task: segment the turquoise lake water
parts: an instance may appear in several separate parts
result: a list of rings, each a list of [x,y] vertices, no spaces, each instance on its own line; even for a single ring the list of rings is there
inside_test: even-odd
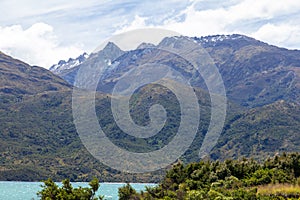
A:
[[[41,185],[43,183],[37,182],[22,182],[4,181],[0,182],[0,200],[33,200],[31,199],[37,200],[38,198],[36,194],[37,192],[41,190],[40,184]],[[124,183],[100,183],[100,188],[97,193],[98,194],[105,195],[105,199],[110,200],[117,200],[118,198],[118,188],[123,186],[126,184]],[[149,184],[139,183],[131,183],[132,187],[136,189],[138,191],[145,190],[145,186],[155,186],[155,184],[147,183]],[[80,187],[78,186],[87,187],[89,183],[78,182],[74,183],[72,183],[73,187]]]

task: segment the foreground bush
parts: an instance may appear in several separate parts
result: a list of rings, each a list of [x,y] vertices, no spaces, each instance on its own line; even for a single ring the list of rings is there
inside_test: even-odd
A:
[[[103,198],[102,196],[96,197],[96,193],[100,186],[98,179],[94,178],[89,184],[90,187],[85,187],[73,188],[68,178],[62,181],[62,187],[60,187],[54,182],[50,179],[46,180],[42,186],[43,189],[37,193],[41,200],[102,200]]]
[[[263,200],[280,199],[300,199],[300,153],[291,153],[266,159],[262,164],[252,159],[230,160],[225,160],[224,162],[216,161],[202,161],[198,163],[193,163],[186,165],[179,163],[174,165],[172,169],[168,171],[162,182],[157,186],[153,188],[147,188],[145,193],[132,195],[129,199],[165,199],[192,200],[205,199],[212,200],[216,199],[249,200],[254,200],[259,199]],[[277,185],[275,190],[270,189],[273,185]],[[288,183],[289,187],[286,186]]]

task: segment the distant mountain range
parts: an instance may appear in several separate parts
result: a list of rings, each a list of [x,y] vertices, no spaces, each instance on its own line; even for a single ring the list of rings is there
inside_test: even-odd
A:
[[[67,70],[75,67],[83,63],[89,56],[87,53],[83,53],[83,54],[74,59],[70,57],[68,61],[62,60],[60,60],[57,64],[53,65],[49,68],[49,70],[56,74],[58,74],[65,70]]]
[[[135,50],[124,52],[113,43],[109,43],[103,50],[93,54],[82,63],[73,67],[64,68],[64,65],[55,69],[50,69],[71,84],[72,84],[79,68],[84,68],[99,62],[98,55],[102,53],[106,55],[103,59],[110,63],[104,71],[102,83],[104,85],[99,85],[98,90],[104,92],[110,92],[115,83],[122,74],[139,65],[149,61],[150,58],[152,63],[165,63],[175,58],[168,55],[162,56],[153,60],[154,55],[169,45],[177,46],[180,51],[184,51],[190,47],[184,41],[191,40],[201,46],[207,51],[214,61],[222,76],[227,92],[228,98],[236,103],[246,107],[255,107],[265,105],[280,100],[299,102],[300,96],[300,51],[296,50],[289,50],[269,45],[265,43],[243,35],[222,35],[202,37],[199,38],[195,37],[172,37],[163,39],[157,46],[146,44],[142,44]],[[186,78],[194,77],[194,79],[190,80],[191,84],[198,87],[205,88],[205,86],[196,73],[187,71],[189,63],[184,62],[182,69],[186,71]],[[169,62],[170,67],[176,68],[174,63]],[[71,67],[73,60],[65,64]]]
[[[180,109],[175,95],[167,88],[157,85],[148,85],[139,89],[130,100],[130,113],[134,121],[140,125],[147,125],[149,121],[149,109],[151,105],[159,103],[165,107],[168,113],[168,118],[162,132],[153,137],[147,139],[135,138],[123,132],[114,121],[110,106],[110,94],[113,87],[122,75],[133,68],[148,62],[167,65],[183,74],[194,88],[200,107],[201,115],[197,136],[189,149],[180,159],[185,162],[199,161],[198,153],[204,137],[207,131],[211,114],[209,93],[203,81],[186,60],[162,50],[170,46],[177,48],[180,53],[188,51],[187,41],[203,47],[210,55],[223,78],[228,98],[228,106],[225,126],[216,146],[209,155],[211,159],[239,158],[244,156],[262,160],[271,155],[282,152],[300,151],[300,104],[299,100],[300,76],[300,51],[279,48],[242,35],[219,35],[198,38],[184,37],[171,37],[163,39],[158,45],[142,44],[135,50],[123,51],[113,43],[109,42],[103,50],[89,55],[84,54],[75,59],[60,62],[50,68],[53,73],[45,69],[27,64],[4,54],[0,54],[0,180],[17,180],[36,181],[51,177],[57,181],[68,177],[75,181],[85,181],[96,175],[102,181],[123,181],[153,182],[158,181],[161,176],[162,172],[157,172],[140,175],[120,173],[102,164],[90,155],[79,139],[73,120],[72,111],[72,91],[75,78],[80,69],[86,69],[98,63],[104,63],[103,73],[97,90],[101,91],[96,95],[96,110],[100,125],[113,143],[125,149],[136,152],[146,152],[161,148],[169,142],[177,131],[180,120]],[[198,55],[189,54],[189,60],[194,61]]]

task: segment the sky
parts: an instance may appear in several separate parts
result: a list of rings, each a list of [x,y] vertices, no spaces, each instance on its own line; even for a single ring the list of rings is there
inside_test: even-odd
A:
[[[290,49],[300,49],[300,0],[187,0],[71,0],[52,0],[48,1],[32,0],[0,0],[0,51],[30,64],[48,68],[59,61],[77,57],[84,52],[91,53],[106,39],[114,35],[137,29],[150,27],[168,29],[189,36],[203,36],[219,34],[243,34],[271,44]]]

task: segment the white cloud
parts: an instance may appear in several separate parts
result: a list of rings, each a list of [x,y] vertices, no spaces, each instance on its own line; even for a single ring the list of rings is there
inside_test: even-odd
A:
[[[135,15],[134,20],[128,25],[129,24],[124,24],[120,29],[116,30],[117,31],[113,34],[117,34],[133,30],[138,29],[144,28],[147,27],[151,27],[148,25],[146,25],[145,21],[148,19],[145,17],[141,17],[137,15]]]
[[[38,0],[25,0],[21,1],[17,0],[0,0],[0,21],[15,20],[22,18],[22,22],[28,20],[28,18],[32,17],[36,18],[44,15],[48,15],[48,17],[54,17],[57,15],[61,16],[70,14],[70,13],[74,14],[88,8],[92,8],[100,3],[96,0],[87,0],[83,2],[78,0],[69,1],[63,0],[40,1]]]
[[[264,19],[269,19],[277,17],[280,15],[290,14],[294,12],[299,11],[300,7],[300,3],[299,1],[291,0],[277,1],[271,0],[243,0],[228,9],[228,13],[231,17],[232,18],[236,20],[241,20],[257,18]]]
[[[217,34],[224,33],[241,32],[240,28],[244,26],[244,24],[252,20],[256,20],[256,22],[264,23],[263,21],[269,20],[273,20],[281,16],[292,14],[295,12],[300,11],[300,1],[289,0],[285,1],[279,1],[265,0],[259,1],[248,0],[240,1],[238,3],[227,8],[223,8],[203,10],[197,11],[192,5],[182,12],[187,16],[183,22],[176,22],[165,24],[165,27],[172,29],[172,30],[181,31],[185,34],[192,35],[200,35]],[[233,27],[231,26],[236,27],[235,30],[232,30],[228,27]],[[251,32],[246,30],[245,33],[249,34]]]
[[[54,33],[53,27],[47,24],[43,23],[36,23],[27,29],[23,29],[23,27],[19,25],[16,25],[4,27],[0,27],[0,48],[3,52],[28,63],[32,65],[36,65],[41,66],[47,68],[54,64],[59,60],[77,56],[83,52],[79,45],[63,46],[60,45]]]
[[[296,26],[289,24],[284,24],[276,25],[268,23],[268,24],[261,26],[258,31],[252,34],[252,36],[258,39],[278,46],[290,48],[299,48],[300,46],[300,26]]]
[[[199,11],[195,10],[193,6],[190,6],[180,14],[185,14],[185,20],[181,22],[173,21],[171,21],[163,25],[165,28],[180,32],[181,33],[185,35],[192,36],[197,36],[213,34],[220,34],[226,32],[225,29],[226,25],[229,23],[230,19],[228,18],[227,11],[222,8],[214,10],[205,10]]]
[[[163,24],[154,26],[156,27],[169,29],[190,36],[201,36],[217,34],[228,34],[237,33],[249,35],[266,42],[288,48],[300,48],[300,19],[299,15],[300,11],[300,1],[290,0],[281,1],[265,0],[239,0],[231,2],[230,6],[207,9],[195,5],[202,2],[205,7],[205,0],[201,0],[199,1],[195,1],[189,6],[171,18],[165,20]],[[138,16],[136,16],[132,23],[121,29],[121,31],[131,30],[135,28],[155,27],[151,24],[147,24],[145,19]],[[178,21],[178,16],[184,16],[184,20]]]
[[[190,36],[202,36],[206,35],[239,33],[248,35],[275,45],[291,48],[300,48],[299,36],[300,24],[300,0],[284,0],[279,1],[269,0],[230,0],[226,1],[218,0],[181,0],[159,1],[117,0],[111,1],[88,0],[84,2],[77,0],[72,1],[60,0],[45,1],[31,0],[20,1],[16,0],[0,0],[0,50],[32,64],[48,67],[62,59],[78,56],[84,48],[88,53],[98,46],[105,38],[109,37],[114,33],[120,33],[140,28],[155,27],[169,29]],[[83,45],[76,45],[79,41]],[[15,26],[11,24],[20,24]]]

